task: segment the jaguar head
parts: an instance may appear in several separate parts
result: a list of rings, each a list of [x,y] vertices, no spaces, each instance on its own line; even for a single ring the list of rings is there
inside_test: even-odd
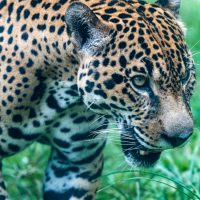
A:
[[[101,5],[93,11],[88,7],[81,3],[72,3],[66,14],[66,21],[70,38],[74,46],[78,50],[81,64],[79,69],[77,82],[80,94],[88,108],[95,112],[115,120],[121,131],[121,140],[122,146],[126,159],[131,165],[144,166],[146,167],[151,166],[159,159],[160,155],[163,150],[176,147],[182,145],[191,135],[193,131],[193,122],[189,102],[195,82],[194,62],[184,40],[184,32],[178,14],[180,5],[180,1],[176,0],[159,0],[152,5],[142,1],[124,1],[122,2],[113,0],[106,5]]]

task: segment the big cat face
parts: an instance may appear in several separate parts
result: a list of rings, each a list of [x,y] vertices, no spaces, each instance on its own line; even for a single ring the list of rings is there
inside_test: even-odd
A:
[[[97,113],[108,116],[116,121],[121,130],[121,135],[122,147],[128,161],[143,166],[150,166],[158,159],[162,150],[178,146],[186,141],[192,133],[193,127],[193,122],[189,106],[189,102],[195,81],[194,66],[190,53],[185,43],[183,31],[178,20],[166,9],[161,8],[159,4],[149,4],[142,2],[133,2],[128,4],[125,9],[121,4],[116,2],[115,7],[105,10],[107,14],[99,16],[99,12],[90,14],[94,19],[86,19],[91,22],[87,27],[92,35],[86,40],[84,31],[84,37],[85,43],[82,47],[81,54],[81,67],[78,74],[78,87],[85,104],[92,110]],[[108,20],[105,22],[106,15]]]

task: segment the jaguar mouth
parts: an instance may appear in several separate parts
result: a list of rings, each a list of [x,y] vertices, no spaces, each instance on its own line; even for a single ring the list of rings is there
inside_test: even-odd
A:
[[[132,166],[143,167],[150,167],[154,166],[159,159],[161,154],[161,152],[157,151],[156,152],[148,150],[128,150],[125,148],[123,148],[124,153],[126,157],[127,162]]]
[[[133,166],[142,167],[150,167],[154,166],[159,159],[161,154],[161,150],[159,150],[149,149],[140,144],[139,142],[134,135],[137,134],[131,129],[132,130],[128,135],[127,131],[127,129],[125,133],[122,132],[121,137],[121,143],[123,151],[125,155],[126,161],[127,161],[129,165]]]

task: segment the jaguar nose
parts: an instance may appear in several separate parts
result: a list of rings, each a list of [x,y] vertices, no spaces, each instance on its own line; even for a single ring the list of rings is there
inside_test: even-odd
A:
[[[186,133],[188,134],[182,134],[178,136],[172,137],[173,136],[169,136],[166,134],[162,134],[161,137],[163,139],[174,147],[177,147],[181,145],[187,141],[190,137],[192,134],[192,132],[188,133],[190,134]]]

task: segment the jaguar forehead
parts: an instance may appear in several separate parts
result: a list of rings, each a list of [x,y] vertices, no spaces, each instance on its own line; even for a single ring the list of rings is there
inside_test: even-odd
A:
[[[157,43],[153,45],[153,47],[155,52],[150,59],[147,57],[142,59],[145,64],[145,67],[150,75],[152,74],[152,70],[154,70],[155,75],[153,76],[158,77],[158,73],[164,79],[164,83],[171,81],[171,79],[179,81],[179,76],[185,69],[186,64],[183,59],[182,55],[188,55],[187,48],[184,41],[183,33],[176,20],[170,13],[156,6],[147,4],[141,4],[133,3],[129,8],[129,13],[127,13],[126,20],[122,20],[121,26],[117,22],[117,30],[126,30],[128,21],[130,22],[130,26],[135,32],[135,26],[139,25],[138,34],[138,42],[143,41],[147,42],[146,37],[150,37],[149,41],[153,40]],[[125,66],[125,62],[132,62],[130,61],[126,61],[123,57],[120,64]],[[119,38],[114,40],[114,42],[122,40]],[[138,16],[139,22],[133,21],[137,19],[137,14]],[[130,19],[132,15],[136,19]],[[169,77],[169,71],[175,71],[171,73]],[[142,67],[135,66],[139,69],[142,69]],[[157,49],[160,49],[160,52],[156,52]],[[117,6],[114,11],[117,12]],[[120,32],[118,32],[120,38],[121,37]],[[121,42],[119,47],[123,46]],[[112,16],[109,20],[112,21]],[[112,40],[110,45],[113,45]],[[151,59],[153,59],[153,65]],[[146,32],[148,34],[143,34]],[[147,48],[146,53],[148,48]]]
[[[188,64],[185,58],[188,54],[187,46],[185,45],[183,32],[182,27],[178,26],[180,25],[179,21],[174,18],[171,14],[159,8],[155,7],[151,7],[147,4],[145,5],[146,9],[139,9],[138,11],[146,24],[147,25],[152,37],[156,40],[157,44],[161,50],[162,54],[158,53],[157,55],[153,55],[154,59],[158,61],[157,56],[162,58],[166,65],[166,69],[160,61],[160,63],[156,62],[156,66],[154,63],[155,78],[158,74],[158,70],[162,74],[165,79],[165,84],[168,78],[171,82],[175,80],[179,81],[179,76],[184,72],[186,67]],[[174,88],[174,90],[178,90],[179,86]],[[169,70],[170,72],[170,77],[169,74]]]

